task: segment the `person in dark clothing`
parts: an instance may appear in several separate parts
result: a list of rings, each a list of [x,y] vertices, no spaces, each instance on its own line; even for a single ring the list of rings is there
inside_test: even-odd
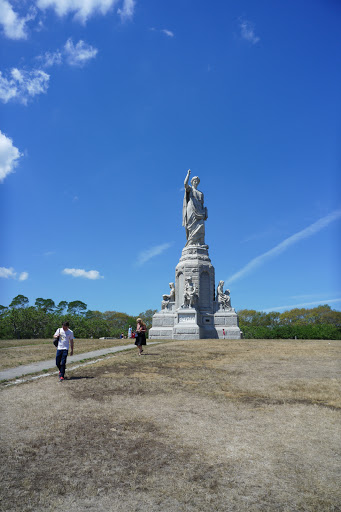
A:
[[[138,348],[139,353],[137,355],[141,356],[143,351],[142,346],[147,344],[146,343],[146,326],[144,322],[143,322],[141,318],[137,318],[137,324],[135,338],[135,344]]]

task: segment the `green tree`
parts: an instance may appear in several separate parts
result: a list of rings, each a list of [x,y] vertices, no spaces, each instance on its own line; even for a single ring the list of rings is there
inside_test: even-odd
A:
[[[68,308],[67,313],[73,315],[80,315],[85,314],[85,313],[87,309],[87,304],[79,300],[75,300],[77,301],[73,301],[68,304]]]
[[[54,301],[51,299],[49,299],[37,298],[35,302],[35,307],[40,310],[44,311],[46,314],[51,313],[54,311],[56,306],[55,305]]]
[[[68,306],[68,302],[66,301],[60,301],[55,310],[58,315],[62,315],[67,310]]]
[[[158,311],[149,309],[144,312],[143,312],[138,315],[145,323],[148,331],[152,326],[152,321],[153,315]]]
[[[10,304],[10,308],[23,308],[27,307],[29,303],[29,299],[26,297],[22,295],[17,295],[12,301]]]

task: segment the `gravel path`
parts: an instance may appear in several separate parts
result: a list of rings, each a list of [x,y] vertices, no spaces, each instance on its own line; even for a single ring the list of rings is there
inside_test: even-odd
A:
[[[55,358],[17,367],[4,370],[0,372],[0,381],[13,379],[34,373],[38,373],[56,367]],[[94,351],[78,354],[71,356],[69,354],[66,365],[87,359],[92,359],[109,354],[131,349],[136,348],[135,344],[128,344],[130,345],[119,346],[110,348],[106,348]],[[156,344],[159,342],[149,342],[148,345]]]

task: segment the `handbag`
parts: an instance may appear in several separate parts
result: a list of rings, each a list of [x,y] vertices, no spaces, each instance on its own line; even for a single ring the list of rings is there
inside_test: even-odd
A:
[[[58,347],[59,339],[60,339],[60,335],[59,333],[58,337],[53,339],[53,343],[55,347]],[[59,332],[60,334],[60,330],[59,328]]]

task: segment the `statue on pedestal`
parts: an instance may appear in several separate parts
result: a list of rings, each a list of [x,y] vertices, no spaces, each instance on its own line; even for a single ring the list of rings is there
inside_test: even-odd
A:
[[[204,195],[198,188],[201,180],[196,176],[192,177],[189,169],[184,182],[185,193],[182,208],[182,223],[185,228],[186,236],[186,243],[182,250],[181,256],[175,270],[175,283],[169,283],[170,292],[162,295],[161,310],[154,314],[152,327],[149,332],[150,339],[178,339],[182,340],[213,339],[241,339],[241,333],[238,323],[238,316],[231,304],[230,291],[224,289],[224,281],[220,281],[217,288],[215,277],[215,270],[208,253],[209,248],[205,241],[205,224],[208,217],[207,209],[204,204]]]
[[[197,303],[198,295],[195,287],[192,282],[192,278],[188,277],[186,279],[184,290],[184,302],[181,307],[195,307]]]
[[[224,281],[220,280],[217,289],[217,297],[216,299],[222,309],[231,309],[231,307],[230,290],[225,290],[225,292],[223,291]]]
[[[208,217],[207,209],[204,205],[204,195],[197,188],[201,180],[196,176],[191,179],[191,187],[188,183],[191,171],[189,169],[184,183],[185,189],[185,193],[183,205],[183,225],[186,230],[186,235],[187,241],[186,246],[193,245],[205,245],[205,225],[204,223]]]
[[[162,309],[167,309],[169,305],[170,302],[174,302],[175,300],[175,288],[174,283],[169,283],[170,289],[170,294],[165,294],[162,296],[163,298],[161,306]]]

